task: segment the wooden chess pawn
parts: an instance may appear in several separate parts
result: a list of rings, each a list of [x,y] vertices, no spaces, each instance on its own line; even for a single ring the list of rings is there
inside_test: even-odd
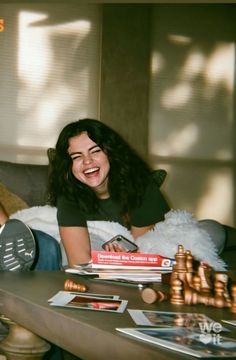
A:
[[[184,288],[182,280],[181,280],[177,278],[173,280],[171,284],[171,289],[170,302],[173,304],[180,305],[184,304]]]
[[[232,297],[231,304],[231,311],[232,313],[236,313],[236,284],[235,284],[231,286],[231,299]]]
[[[227,307],[229,306],[229,304],[225,298],[224,294],[225,284],[221,281],[218,280],[214,282],[214,299],[213,306],[220,308]]]
[[[150,304],[157,302],[161,302],[165,300],[169,299],[169,294],[159,290],[156,290],[152,288],[146,287],[148,288],[143,289],[141,296],[144,302]]]
[[[228,285],[229,275],[224,272],[216,272],[214,276],[215,281],[222,281],[220,282],[224,283],[224,296],[226,301],[227,301],[229,305],[229,307],[231,303],[231,299],[230,294],[228,289]]]
[[[71,291],[86,292],[87,290],[87,286],[83,284],[77,283],[76,283],[73,281],[69,279],[65,280],[64,286],[64,290],[67,291]]]
[[[198,268],[198,274],[200,278],[200,290],[202,293],[211,294],[212,285],[210,279],[210,275],[211,269],[209,266],[202,264],[200,264]]]
[[[193,289],[194,289],[199,292],[201,289],[201,279],[199,275],[198,274],[194,274],[192,280],[192,285]]]
[[[185,304],[190,305],[203,304],[209,306],[207,305],[212,305],[213,301],[213,297],[207,294],[208,293],[203,293],[199,292],[193,288],[189,287],[187,288],[185,288],[184,295],[184,300]]]

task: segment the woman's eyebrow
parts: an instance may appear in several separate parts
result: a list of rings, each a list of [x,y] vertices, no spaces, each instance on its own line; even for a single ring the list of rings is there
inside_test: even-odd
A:
[[[77,151],[75,152],[69,153],[70,156],[78,154],[82,154],[82,152],[81,151]],[[90,151],[92,150],[97,147],[101,148],[97,145],[95,145],[91,147],[87,150]]]

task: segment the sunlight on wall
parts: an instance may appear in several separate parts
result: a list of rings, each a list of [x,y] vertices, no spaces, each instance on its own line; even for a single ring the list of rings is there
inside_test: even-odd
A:
[[[231,55],[235,52],[235,47],[234,43],[218,43],[214,50],[210,55],[206,63],[204,71],[204,77],[206,81],[209,85],[217,85],[222,84],[229,92],[233,92],[234,80],[234,57]],[[209,92],[206,92],[206,97]]]
[[[165,61],[163,55],[160,53],[156,51],[154,51],[152,55],[151,62],[151,75],[154,76],[158,74],[158,73],[162,71],[165,65]]]
[[[161,97],[161,105],[165,108],[170,110],[179,108],[186,104],[190,99],[191,101],[192,93],[192,89],[191,84],[185,81],[186,82],[180,82],[170,88],[166,89],[163,93]]]
[[[160,156],[170,156],[175,153],[175,156],[180,156],[185,154],[192,145],[194,143],[197,141],[199,133],[198,129],[197,124],[188,124],[180,131],[173,131],[169,133],[163,141],[160,140],[158,143],[158,146],[156,150]],[[155,152],[155,147],[153,147],[153,151]]]
[[[206,121],[205,128],[211,125],[211,111],[213,117],[216,106],[221,107],[228,101],[227,113],[223,112],[224,118],[220,119],[219,117],[214,119],[215,123],[221,121],[221,125],[225,132],[224,135],[231,134],[231,130],[223,125],[224,122],[232,124],[233,118],[232,113],[233,109],[230,105],[232,101],[234,74],[234,45],[231,43],[217,43],[210,54],[204,54],[200,47],[192,43],[191,38],[174,36],[168,36],[173,43],[177,43],[184,47],[187,44],[191,44],[191,52],[189,48],[183,61],[175,71],[175,77],[173,80],[164,82],[169,85],[162,88],[157,86],[159,85],[158,76],[163,72],[169,73],[168,67],[169,65],[160,51],[155,50],[152,55],[151,70],[153,79],[151,84],[150,107],[150,150],[153,155],[162,156],[169,156],[190,155],[193,148],[198,149],[201,145],[201,136],[199,126],[202,122],[201,118],[194,118],[194,109],[195,101],[197,106],[196,110],[200,115],[203,108],[204,110],[204,101],[215,101],[221,87],[223,91],[227,91],[228,93],[221,105],[218,101],[212,106],[212,110],[205,110],[206,114],[203,113],[203,120]],[[229,145],[227,148],[220,148],[215,151],[214,157],[221,159],[228,159],[232,158],[232,149]],[[199,81],[199,90],[197,90],[197,84]],[[214,128],[217,130],[218,125]],[[183,116],[180,115],[182,111]]]
[[[208,178],[208,183],[205,192],[200,199],[198,199],[197,205],[196,212],[199,218],[213,218],[223,223],[228,222],[226,221],[232,217],[232,213],[230,210],[233,206],[233,198],[232,193],[233,189],[233,185],[231,177],[227,175],[218,174]],[[230,220],[233,221],[233,219]]]
[[[180,78],[184,78],[186,80],[190,81],[197,77],[198,75],[202,75],[201,74],[204,69],[204,66],[206,59],[203,53],[198,49],[192,49],[191,53],[190,53],[187,58],[181,70],[180,68],[179,74]]]
[[[205,38],[201,36],[205,31],[192,30],[187,29],[186,33],[194,36],[185,36],[172,33],[164,33],[156,27],[153,36],[153,50],[151,60],[150,102],[149,129],[149,150],[153,168],[165,168],[168,173],[164,186],[165,191],[174,208],[186,209],[194,214],[198,218],[212,218],[234,226],[234,174],[233,170],[234,148],[233,140],[234,128],[234,92],[235,44],[227,39],[220,41],[211,36]],[[181,29],[184,33],[181,23]]]
[[[167,34],[167,39],[168,39],[170,43],[181,45],[181,44],[183,45],[187,45],[191,43],[192,42],[192,38],[191,37],[177,34]]]
[[[31,27],[32,23],[42,20],[44,20],[49,16],[42,14],[26,12],[22,12],[19,14],[18,43],[19,44],[18,51],[18,75],[19,79],[32,89],[31,90],[40,88],[40,84],[42,87],[46,79],[49,74],[49,66],[52,55],[50,51],[50,46],[49,41],[47,35],[43,30],[43,28],[37,27]],[[47,54],[47,56],[42,56],[42,54]]]
[[[22,120],[18,129],[18,136],[17,141],[19,145],[32,145],[32,137],[34,145],[47,147],[56,141],[56,136],[55,127],[58,126],[58,119],[65,113],[68,108],[77,102],[76,107],[80,109],[81,117],[86,114],[87,101],[89,93],[88,81],[89,77],[89,68],[83,62],[83,66],[71,76],[65,77],[65,75],[71,67],[70,55],[73,55],[88,35],[92,26],[89,21],[81,20],[60,24],[43,26],[39,24],[49,16],[42,14],[22,11],[19,15],[19,42],[18,65],[18,76],[22,85],[18,94],[18,106],[22,116]],[[62,57],[58,59],[55,56],[55,50],[52,43],[54,38],[59,38],[62,37],[69,40],[67,45],[65,40],[62,42],[63,50]],[[42,136],[37,136],[39,131]]]

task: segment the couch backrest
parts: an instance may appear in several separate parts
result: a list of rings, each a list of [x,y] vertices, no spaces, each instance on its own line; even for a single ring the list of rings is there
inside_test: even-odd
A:
[[[45,205],[47,198],[46,191],[47,187],[48,165],[21,164],[10,162],[4,161],[0,161],[0,181],[11,191],[17,195],[21,198],[30,206],[34,206]]]

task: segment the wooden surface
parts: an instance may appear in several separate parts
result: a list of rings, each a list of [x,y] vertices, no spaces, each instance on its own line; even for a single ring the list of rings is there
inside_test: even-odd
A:
[[[115,327],[136,327],[127,310],[122,314],[100,312],[72,309],[68,309],[50,306],[47,301],[51,297],[59,290],[63,290],[64,282],[68,278],[78,282],[82,281],[81,277],[60,272],[6,272],[0,273],[0,312],[29,330],[84,360],[105,359],[111,358],[117,360],[141,358],[145,360],[157,359],[158,353],[158,360],[177,359],[193,359],[193,357],[151,345],[131,339],[117,332]],[[200,312],[205,313],[215,321],[219,321],[223,319],[236,319],[236,314],[232,314],[229,309],[218,309],[202,305],[190,306],[185,306],[172,305],[168,302],[149,304],[144,303],[141,298],[141,291],[138,287],[123,285],[114,285],[87,280],[83,282],[88,285],[90,292],[119,295],[123,299],[128,299],[128,308],[139,309],[167,311]],[[229,335],[236,338],[236,328],[228,326],[232,331]],[[162,284],[158,284],[156,288],[161,288]]]

